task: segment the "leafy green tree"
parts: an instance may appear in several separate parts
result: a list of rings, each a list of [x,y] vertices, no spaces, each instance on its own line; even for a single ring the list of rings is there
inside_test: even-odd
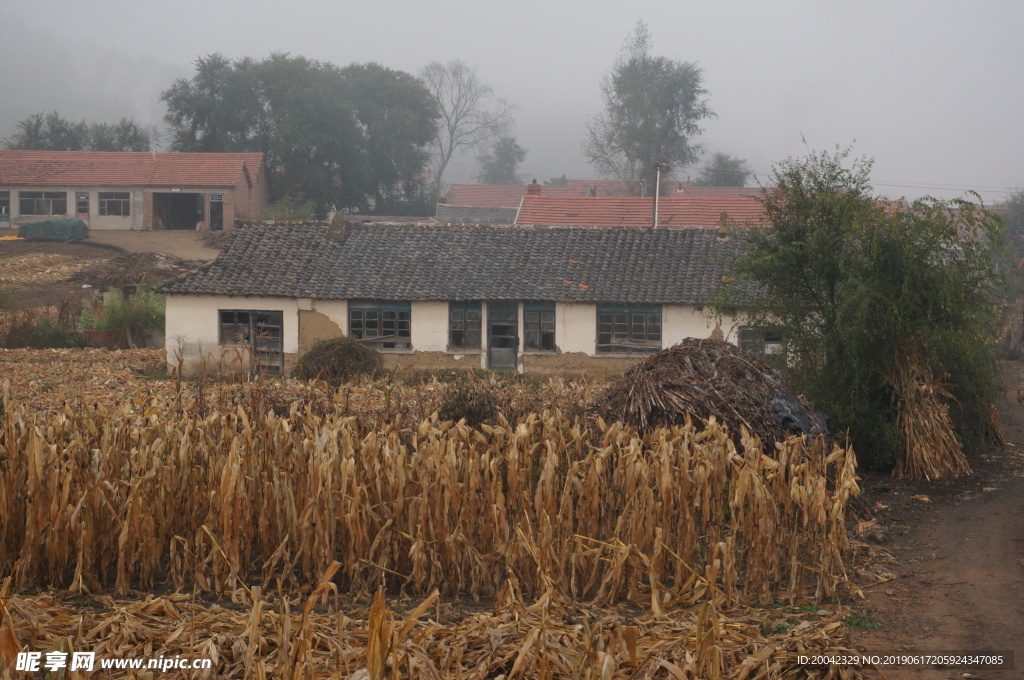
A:
[[[360,147],[367,194],[377,214],[393,214],[401,212],[408,205],[423,200],[425,192],[426,169],[431,158],[428,146],[434,138],[439,114],[434,100],[422,81],[408,73],[393,70],[374,63],[351,65],[340,70],[349,98],[354,104],[356,120],[363,133]]]
[[[479,148],[491,140],[507,133],[513,122],[512,114],[513,106],[503,99],[495,98],[492,88],[480,80],[475,69],[460,60],[453,60],[445,64],[434,61],[422,69],[420,75],[439,107],[440,116],[433,142],[434,159],[433,182],[435,193],[439,195],[444,173],[453,157],[458,153]]]
[[[117,123],[111,124],[99,122],[88,123],[84,121],[73,123],[55,111],[47,114],[41,113],[32,114],[16,124],[16,131],[11,137],[4,140],[4,148],[14,150],[79,151],[148,151],[152,148],[153,134],[129,118],[122,118]]]
[[[172,148],[179,151],[264,152],[272,202],[290,196],[293,200],[313,202],[321,218],[333,208],[364,212],[390,206],[420,195],[429,154],[425,148],[432,136],[437,113],[429,92],[411,75],[372,64],[354,64],[343,69],[329,63],[278,53],[260,61],[249,58],[232,61],[217,53],[198,60],[193,78],[177,80],[161,95],[169,110],[165,118],[172,128]]]
[[[962,200],[947,202],[926,198],[903,207],[877,200],[869,183],[871,161],[862,159],[844,166],[849,151],[836,151],[780,162],[772,172],[776,189],[761,196],[769,228],[747,231],[748,252],[734,267],[735,282],[721,298],[719,308],[741,306],[750,325],[780,332],[785,350],[784,367],[795,388],[832,416],[833,431],[849,431],[859,454],[878,466],[891,466],[902,446],[893,388],[887,381],[901,355],[912,353],[923,357],[936,376],[944,376],[956,401],[952,413],[958,436],[964,444],[977,444],[995,434],[990,407],[1001,385],[990,343],[995,336],[999,276],[989,250],[1002,242],[1002,222],[975,204]]]
[[[724,153],[715,152],[706,163],[697,179],[693,181],[693,186],[704,187],[746,187],[748,179],[752,174],[747,161]]]
[[[677,61],[652,55],[652,41],[646,25],[640,21],[626,41],[610,72],[604,76],[601,86],[604,110],[589,122],[587,135],[582,144],[584,154],[600,174],[625,181],[634,195],[639,195],[641,181],[652,176],[654,162],[666,163],[675,169],[697,161],[700,148],[692,140],[702,132],[701,121],[715,116],[708,103],[702,70],[693,62]]]
[[[517,173],[518,166],[526,158],[527,150],[521,147],[514,136],[506,134],[499,137],[478,156],[479,171],[476,177],[477,181],[482,184],[505,185],[513,185],[524,184],[526,180],[523,176]]]

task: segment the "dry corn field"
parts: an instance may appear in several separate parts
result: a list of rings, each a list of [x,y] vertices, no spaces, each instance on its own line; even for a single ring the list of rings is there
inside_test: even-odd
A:
[[[864,548],[847,542],[847,501],[858,492],[854,452],[792,437],[767,457],[759,441],[745,435],[738,451],[727,431],[713,421],[641,432],[550,409],[475,429],[434,416],[369,419],[300,399],[284,410],[221,396],[183,402],[161,381],[150,381],[144,395],[110,404],[67,403],[41,411],[18,402],[21,383],[7,386],[6,413],[0,425],[0,625],[0,677],[12,677],[12,653],[20,649],[82,649],[110,653],[215,657],[216,677],[615,678],[728,678],[881,677],[869,670],[799,666],[796,654],[842,650],[842,608],[871,570]],[[365,387],[344,394],[382,397],[393,411],[389,389]],[[359,604],[378,593],[372,612]]]

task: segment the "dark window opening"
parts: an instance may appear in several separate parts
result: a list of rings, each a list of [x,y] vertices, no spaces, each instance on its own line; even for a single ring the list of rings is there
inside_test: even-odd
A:
[[[10,220],[10,191],[0,191],[0,221],[7,222]]]
[[[525,351],[555,351],[555,304],[525,303],[524,310]]]
[[[598,336],[597,351],[601,353],[622,354],[641,354],[659,352],[662,346],[662,309],[657,306],[610,306],[604,305],[598,307]]]
[[[381,350],[411,350],[411,309],[409,303],[398,303],[356,302],[349,305],[349,333],[351,337],[356,338]]]
[[[451,302],[449,306],[449,350],[465,350],[474,349],[479,350],[481,346],[481,302]]]
[[[130,192],[99,192],[98,214],[101,216],[130,216],[130,203],[131,196]]]
[[[76,215],[88,217],[89,213],[89,196],[88,192],[76,192]]]
[[[67,194],[63,192],[40,192],[24,191],[19,193],[19,212],[24,215],[67,215]]]

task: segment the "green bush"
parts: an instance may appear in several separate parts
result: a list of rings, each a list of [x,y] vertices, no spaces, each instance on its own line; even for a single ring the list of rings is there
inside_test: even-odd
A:
[[[373,377],[380,375],[383,369],[383,358],[379,351],[353,338],[343,336],[337,338],[319,341],[307,352],[299,357],[292,376],[305,380],[320,379],[332,385],[338,385],[349,380],[353,376],[364,374]]]
[[[79,317],[78,330],[106,330],[124,334],[130,344],[135,344],[145,331],[162,330],[165,324],[165,302],[164,297],[141,285],[133,296],[126,298],[119,290],[109,289],[107,295],[111,297],[104,306],[99,316],[95,315],[87,306]]]
[[[79,342],[56,324],[46,314],[37,314],[27,310],[16,312],[8,312],[5,325],[6,330],[2,338],[2,346],[9,348],[27,348],[42,349],[79,347]]]

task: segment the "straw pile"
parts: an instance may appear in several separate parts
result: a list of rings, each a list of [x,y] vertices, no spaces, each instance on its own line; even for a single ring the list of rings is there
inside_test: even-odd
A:
[[[943,383],[944,376],[935,376],[933,371],[918,352],[899,352],[893,373],[886,378],[898,397],[898,410],[897,421],[903,437],[904,453],[898,460],[893,472],[894,477],[932,480],[971,474],[971,469],[957,440],[949,414],[948,404],[953,398]]]
[[[797,663],[800,655],[852,656],[842,628],[843,607],[808,612],[805,606],[742,611],[721,609],[710,604],[659,616],[621,609],[581,607],[547,596],[527,605],[510,577],[492,606],[473,610],[441,602],[436,591],[421,601],[387,600],[378,592],[371,608],[338,596],[326,572],[312,595],[278,594],[255,586],[232,593],[229,601],[207,605],[186,593],[126,601],[104,596],[67,602],[47,593],[35,597],[0,591],[0,642],[5,639],[5,626],[12,644],[35,650],[94,651],[98,658],[212,658],[213,670],[201,673],[179,670],[135,677],[301,678],[362,679],[404,678],[484,680],[490,678],[600,679],[669,678],[713,680],[800,680],[825,677],[849,680],[884,677],[876,668],[851,666],[814,666]],[[0,647],[0,676],[6,669],[13,669],[13,654]],[[74,673],[68,679],[99,676]]]
[[[793,426],[796,421],[804,421],[810,435],[827,433],[824,421],[802,398],[794,394],[777,372],[755,356],[741,351],[731,343],[710,339],[688,339],[633,366],[604,395],[599,411],[605,419],[627,422],[641,430],[660,425],[668,426],[682,423],[688,415],[706,421],[713,417],[736,433],[745,428],[765,442],[783,441],[791,432],[782,422]]]

